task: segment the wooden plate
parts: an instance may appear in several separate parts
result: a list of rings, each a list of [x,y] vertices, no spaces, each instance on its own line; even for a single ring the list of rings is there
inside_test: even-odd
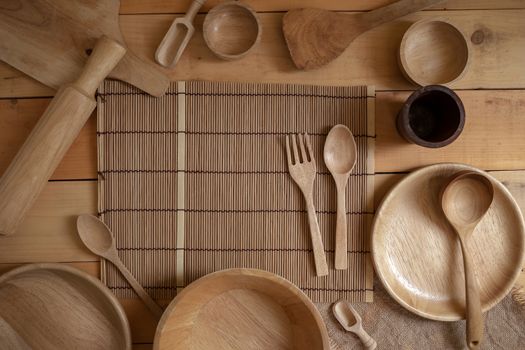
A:
[[[443,215],[440,204],[440,192],[445,182],[455,173],[462,170],[478,171],[490,178],[494,185],[495,193],[493,204],[474,232],[469,245],[473,262],[477,269],[483,311],[487,311],[500,301],[510,290],[518,276],[523,265],[525,236],[523,218],[519,208],[507,189],[499,182],[486,173],[470,166],[459,164],[437,164],[413,172],[396,185],[383,200],[376,214],[372,229],[372,255],[376,272],[390,295],[407,309],[421,316],[435,320],[452,321],[464,318],[465,304],[464,274],[461,250],[455,234]]]
[[[21,267],[8,272],[0,277],[0,343],[2,348],[17,349],[131,349],[131,339],[128,321],[122,308],[117,300],[101,282],[79,270],[58,264],[34,264]]]
[[[290,282],[283,278],[265,271],[250,269],[231,269],[210,274],[194,282],[187,287],[171,302],[158,325],[154,342],[154,349],[176,350],[181,349],[246,349],[329,349],[329,339],[326,328],[318,311],[305,294]]]

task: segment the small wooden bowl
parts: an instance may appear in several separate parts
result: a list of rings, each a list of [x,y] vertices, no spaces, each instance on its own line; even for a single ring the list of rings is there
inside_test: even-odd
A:
[[[255,12],[249,6],[235,1],[231,1],[219,5],[210,10],[206,16],[203,25],[203,34],[205,42],[212,52],[220,58],[227,60],[231,60],[241,58],[250,52],[260,39],[261,27]]]
[[[468,42],[460,30],[450,23],[442,20],[423,20],[413,24],[405,33],[401,42],[398,59],[399,66],[407,79],[421,86],[432,85],[436,84],[443,85],[451,84],[461,78],[466,70],[469,60],[469,47]]]
[[[153,349],[158,350],[208,349],[212,350],[231,349],[309,349],[316,350],[329,349],[329,336],[320,314],[309,298],[299,289],[289,281],[269,272],[253,269],[231,269],[213,273],[203,277],[187,286],[171,303],[166,310],[157,327]]]

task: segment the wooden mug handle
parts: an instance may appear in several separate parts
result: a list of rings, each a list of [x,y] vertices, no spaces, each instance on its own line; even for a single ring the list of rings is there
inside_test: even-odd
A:
[[[19,224],[36,199],[95,108],[96,104],[94,97],[97,88],[125,54],[126,50],[122,45],[107,37],[103,36],[97,42],[84,68],[77,81],[60,89],[55,96],[0,180],[0,235],[9,235],[15,232]]]

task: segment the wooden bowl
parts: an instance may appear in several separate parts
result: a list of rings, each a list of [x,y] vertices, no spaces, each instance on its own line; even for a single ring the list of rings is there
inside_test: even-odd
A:
[[[242,3],[235,1],[231,1],[219,5],[210,10],[206,16],[203,25],[203,33],[204,39],[207,45],[214,54],[223,59],[230,60],[241,58],[250,52],[260,39],[261,27],[255,12],[248,6]]]
[[[477,226],[468,244],[479,281],[481,302],[483,311],[488,311],[508,294],[520,274],[524,262],[525,226],[520,209],[505,186],[488,174],[470,166],[459,164],[437,164],[414,171],[393,187],[383,200],[376,213],[372,229],[372,255],[376,273],[390,295],[408,310],[427,318],[444,321],[453,321],[463,319],[465,314],[465,293],[462,255],[457,236],[441,210],[441,190],[454,174],[465,170],[478,172],[489,178],[494,186],[494,200],[487,213]]]
[[[0,277],[0,343],[2,348],[19,349],[119,349],[131,349],[131,338],[128,321],[122,308],[113,294],[98,280],[77,269],[57,264],[34,264],[20,267],[10,271]]]
[[[154,350],[202,349],[241,349],[245,350],[254,349],[329,349],[329,337],[321,316],[313,304],[304,293],[286,279],[265,271],[250,269],[231,269],[210,274],[194,282],[184,289],[171,303],[166,310],[158,325],[154,341]]]
[[[442,20],[423,20],[413,24],[405,33],[401,42],[398,59],[399,65],[406,78],[415,83],[422,86],[437,84],[444,85],[450,84],[461,78],[466,70],[469,60],[469,47],[468,42],[460,30],[450,23]]]

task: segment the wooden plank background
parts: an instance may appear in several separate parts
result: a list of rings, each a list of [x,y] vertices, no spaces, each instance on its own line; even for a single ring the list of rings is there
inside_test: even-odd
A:
[[[301,72],[294,69],[282,37],[280,22],[286,9],[309,6],[349,12],[367,10],[395,1],[391,0],[322,1],[318,0],[244,0],[259,12],[263,28],[262,40],[253,53],[238,61],[224,62],[214,57],[204,44],[201,33],[202,14],[196,19],[196,33],[176,69],[168,72],[172,80],[222,80],[264,82],[286,82],[343,85],[375,85],[377,89],[376,110],[376,201],[380,200],[390,187],[411,169],[438,162],[465,162],[489,171],[508,187],[524,211],[525,207],[525,93],[525,0],[450,0],[430,9],[378,27],[359,37],[340,58],[327,67],[311,72]],[[394,122],[397,111],[413,87],[402,76],[396,64],[396,51],[404,31],[415,20],[430,17],[446,18],[459,26],[469,40],[474,33],[484,40],[472,44],[472,64],[465,77],[454,85],[465,105],[467,116],[465,131],[454,144],[444,149],[430,150],[407,144],[396,133]],[[96,213],[96,143],[94,115],[86,125],[16,235],[0,239],[0,273],[24,263],[37,262],[64,262],[98,277],[99,260],[83,247],[76,233],[75,220],[79,213]],[[53,91],[5,64],[0,62],[0,174],[5,169],[50,101]],[[126,41],[131,50],[145,58],[152,59],[154,51],[174,17],[186,10],[190,1],[152,0],[122,0],[120,22]],[[135,349],[150,350],[155,328],[154,319],[138,300],[121,300],[130,321]],[[202,12],[217,4],[220,0],[209,0]]]

